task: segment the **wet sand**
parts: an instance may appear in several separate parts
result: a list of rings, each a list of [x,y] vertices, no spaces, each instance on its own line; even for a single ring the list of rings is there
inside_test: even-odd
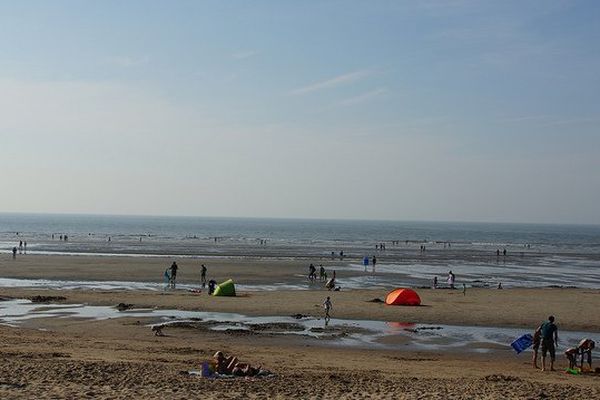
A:
[[[0,326],[0,398],[163,398],[167,399],[210,398],[391,398],[397,399],[430,398],[440,399],[455,398],[535,398],[600,397],[600,376],[568,376],[561,372],[543,373],[530,367],[528,353],[517,357],[510,351],[495,349],[489,354],[353,349],[316,345],[303,339],[278,335],[248,335],[202,329],[168,328],[166,337],[154,337],[143,318],[97,321],[68,319],[36,319],[19,328]],[[38,295],[65,296],[61,303],[80,303],[100,305],[132,304],[136,306],[205,311],[233,312],[250,315],[320,315],[323,298],[331,294],[334,304],[334,316],[339,318],[486,326],[513,326],[531,330],[551,313],[556,315],[560,329],[600,332],[600,291],[579,289],[469,289],[464,297],[460,290],[418,290],[424,303],[422,307],[388,307],[368,300],[384,297],[386,290],[359,290],[331,292],[317,288],[306,291],[246,292],[235,298],[221,298],[187,292],[59,290],[1,288],[0,295],[20,298]],[[88,279],[158,280],[171,259],[137,259],[118,257],[26,256],[16,261],[0,258],[1,277]],[[306,272],[306,261],[208,260],[209,271],[217,280],[232,277],[243,282],[276,283]],[[217,349],[237,355],[243,360],[260,364],[277,374],[275,378],[220,380],[211,380],[184,375],[180,372],[195,369]],[[199,278],[199,270],[182,262],[181,279],[191,281]],[[557,367],[564,368],[566,364],[559,350]]]

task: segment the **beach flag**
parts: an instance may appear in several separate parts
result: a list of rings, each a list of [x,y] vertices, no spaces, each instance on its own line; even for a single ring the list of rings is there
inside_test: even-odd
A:
[[[531,334],[525,334],[515,340],[511,343],[511,346],[516,352],[518,354],[530,347],[533,343],[533,338]]]

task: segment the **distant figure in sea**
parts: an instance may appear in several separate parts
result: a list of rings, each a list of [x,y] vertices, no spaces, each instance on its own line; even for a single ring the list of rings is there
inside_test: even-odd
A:
[[[432,283],[432,289],[437,289],[438,283],[438,277],[436,276],[434,276]]]
[[[503,250],[503,256],[506,257],[507,253],[507,251],[505,247]]]
[[[369,257],[367,256],[366,255],[363,259],[363,263],[365,271],[366,273],[367,269],[367,268],[369,264]]]
[[[330,320],[330,313],[332,309],[332,303],[330,297],[328,296],[324,302],[323,305],[325,313],[325,317],[326,323]]]
[[[64,241],[68,241],[68,236],[66,235],[64,235]]]
[[[111,238],[110,235],[108,238],[108,242],[111,242]]]
[[[496,251],[496,256],[499,257],[500,255],[500,251],[498,248]]]
[[[550,370],[554,371],[555,354],[555,350],[558,343],[558,328],[554,323],[555,319],[554,316],[549,316],[547,321],[542,324],[540,328],[541,330],[541,339],[542,361],[542,371],[546,371],[546,356],[549,352],[550,356]]]
[[[60,235],[59,238],[61,242],[63,239],[63,235]]]
[[[173,263],[170,268],[170,278],[171,288],[175,289],[176,285],[176,281],[178,266],[175,261]]]
[[[335,257],[335,253],[333,250],[331,253],[331,258],[334,259]]]
[[[320,264],[319,273],[319,280],[322,281],[320,282],[325,281],[327,275],[326,274],[325,269],[322,264]]]
[[[28,242],[24,241],[24,252],[26,255],[27,251],[27,243]]]
[[[19,254],[22,254],[23,250],[23,243],[22,239],[19,243]]]
[[[342,249],[339,253],[340,259],[343,259],[344,255],[344,253]]]
[[[202,288],[205,288],[206,284],[206,275],[207,269],[205,265],[203,263],[201,266],[201,280]]]
[[[17,248],[15,245],[12,249],[13,259],[16,259],[17,252]]]
[[[372,270],[374,274],[375,270],[375,269],[377,261],[376,256],[372,256]]]
[[[463,289],[463,296],[466,296],[466,284],[463,283],[462,285]]]
[[[503,288],[502,284],[503,283],[499,282],[497,288],[497,289],[502,290]]]
[[[447,283],[449,284],[450,288],[451,289],[455,289],[455,285],[454,287],[455,281],[455,277],[454,273],[450,270],[448,274]]]
[[[52,240],[56,239],[55,238],[55,236],[53,233],[51,236]]]

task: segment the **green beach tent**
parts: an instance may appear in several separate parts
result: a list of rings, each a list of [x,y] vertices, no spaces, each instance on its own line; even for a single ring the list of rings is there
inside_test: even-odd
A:
[[[218,284],[213,294],[215,296],[236,296],[235,290],[235,286],[232,279],[230,279],[220,284]]]

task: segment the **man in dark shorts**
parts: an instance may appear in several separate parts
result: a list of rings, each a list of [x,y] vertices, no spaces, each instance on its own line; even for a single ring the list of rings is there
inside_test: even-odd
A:
[[[546,356],[549,351],[550,354],[550,370],[554,372],[555,353],[555,349],[558,343],[558,329],[554,322],[555,319],[554,316],[549,316],[547,321],[542,324],[540,328],[541,332],[541,339],[542,361],[542,371],[545,371],[546,361]]]

